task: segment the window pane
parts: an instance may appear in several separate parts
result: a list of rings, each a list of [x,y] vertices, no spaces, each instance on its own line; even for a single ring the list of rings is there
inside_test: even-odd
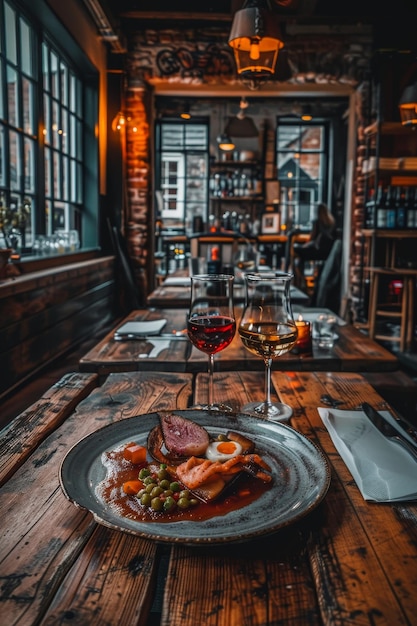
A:
[[[62,157],[62,196],[64,200],[68,200],[69,198],[69,165],[68,158],[66,157]]]
[[[10,186],[12,190],[20,190],[21,170],[21,164],[19,150],[19,138],[17,133],[13,131],[9,131],[9,139],[10,171]]]
[[[7,69],[7,87],[8,107],[8,111],[9,123],[14,126],[19,126],[18,106],[17,87],[17,76],[15,71],[9,66]]]
[[[63,110],[62,113],[62,125],[61,123],[62,131],[62,150],[64,153],[68,153],[68,115],[67,111]]]
[[[6,56],[10,62],[16,65],[17,63],[16,35],[16,18],[15,13],[6,2],[4,6],[5,20],[5,28],[6,50]]]
[[[22,81],[23,123],[24,131],[29,134],[33,135],[35,134],[34,121],[33,104],[34,100],[33,95],[33,86],[31,82],[23,77]]]
[[[52,102],[52,138],[52,143],[53,147],[58,148],[59,146],[59,133],[58,135],[59,127],[59,113],[58,106],[56,102]]]
[[[5,117],[3,101],[3,92],[2,94],[3,88],[3,66],[1,62],[0,63],[0,118],[4,119]]]
[[[44,98],[44,124],[45,122],[44,131],[44,138],[46,146],[51,144],[51,131],[50,108],[50,99],[45,93]]]
[[[67,106],[68,104],[68,93],[67,89],[68,71],[66,66],[65,66],[62,62],[60,66],[61,80],[61,91],[60,100],[62,105]]]
[[[24,191],[33,193],[35,190],[35,169],[34,164],[35,152],[35,148],[34,141],[28,138],[24,138],[24,145],[25,161],[24,165],[25,169],[25,176]]]
[[[50,197],[51,193],[51,153],[50,149],[46,147],[45,150],[45,157],[44,161],[45,169],[45,195]]]
[[[42,60],[43,82],[43,87],[45,91],[49,92],[50,88],[49,83],[49,55],[47,46],[43,42],[42,47]]]
[[[23,72],[29,76],[33,76],[32,61],[33,57],[31,53],[32,45],[32,32],[30,28],[26,22],[22,19],[20,19],[20,37],[21,59],[21,67]]]
[[[53,194],[56,199],[61,197],[60,193],[61,185],[61,174],[60,163],[58,154],[55,151],[53,154]]]
[[[59,85],[58,64],[58,60],[55,54],[52,51],[50,54],[50,68],[51,90],[52,96],[59,99]]]

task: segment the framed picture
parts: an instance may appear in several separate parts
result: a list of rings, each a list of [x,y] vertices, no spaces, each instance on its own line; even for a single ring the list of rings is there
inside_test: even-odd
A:
[[[261,230],[262,234],[278,234],[280,229],[280,213],[268,212],[262,215]]]

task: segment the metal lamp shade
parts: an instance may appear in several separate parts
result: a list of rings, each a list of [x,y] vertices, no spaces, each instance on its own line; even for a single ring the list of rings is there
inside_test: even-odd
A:
[[[240,137],[244,138],[251,137],[256,137],[260,134],[252,118],[244,116],[242,117],[235,116],[235,117],[230,118],[225,128],[225,132],[228,136],[233,137]]]
[[[402,124],[406,126],[411,125],[417,124],[417,83],[415,83],[406,87],[400,99],[399,103],[399,107],[401,119]]]
[[[248,0],[244,8],[235,13],[228,42],[233,49],[238,73],[244,77],[269,76],[274,73],[278,56],[278,52],[284,45],[278,25],[273,14],[269,9],[266,1],[258,0]]]

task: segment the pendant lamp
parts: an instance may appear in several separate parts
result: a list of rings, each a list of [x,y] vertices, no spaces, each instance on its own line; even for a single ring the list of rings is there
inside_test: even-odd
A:
[[[242,78],[262,78],[269,77],[274,74],[278,56],[278,51],[284,46],[276,16],[272,11],[268,0],[246,0],[242,9],[236,12],[234,16],[228,42],[233,49],[238,73]]]
[[[259,132],[252,118],[246,116],[245,112],[248,106],[246,98],[242,97],[240,103],[239,111],[235,117],[230,118],[225,128],[225,133],[232,137],[258,137]]]

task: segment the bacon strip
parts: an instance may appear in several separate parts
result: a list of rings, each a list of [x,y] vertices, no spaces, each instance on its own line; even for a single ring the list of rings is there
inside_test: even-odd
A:
[[[268,464],[258,455],[252,453],[247,455],[239,455],[223,463],[218,461],[212,461],[205,459],[195,457],[191,457],[185,462],[179,465],[176,469],[176,473],[179,480],[188,488],[193,490],[201,487],[217,478],[223,478],[230,477],[240,472],[245,470],[245,467],[250,465],[252,474],[266,482],[270,482],[271,476],[265,472],[261,471],[261,468],[268,471],[272,471]],[[253,472],[254,465],[259,467],[259,471]]]

